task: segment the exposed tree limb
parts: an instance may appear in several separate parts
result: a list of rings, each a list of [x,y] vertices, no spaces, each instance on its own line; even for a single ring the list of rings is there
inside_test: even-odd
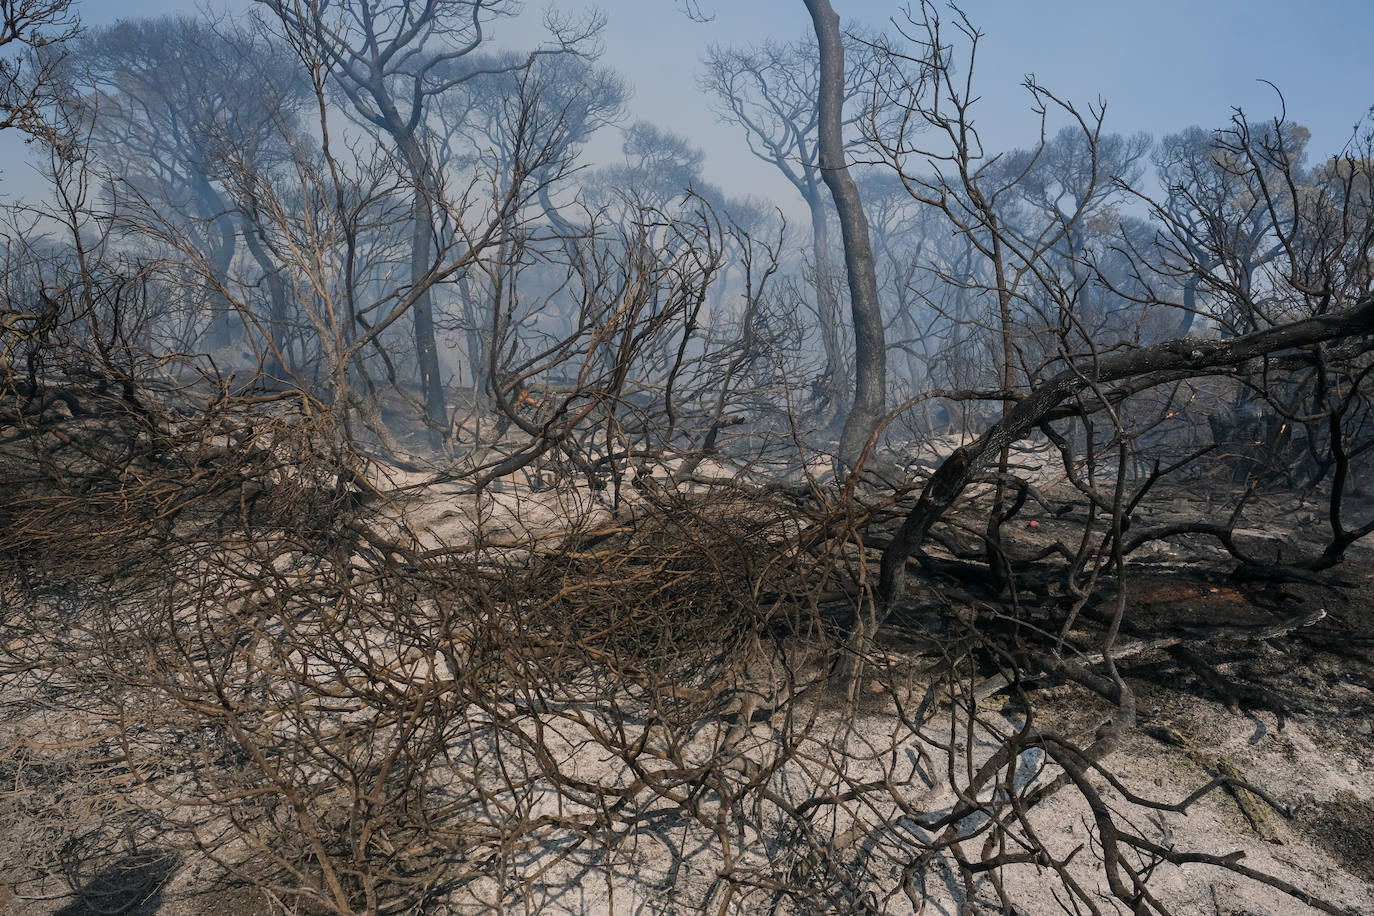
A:
[[[879,594],[881,605],[888,608],[903,592],[906,561],[922,544],[931,526],[942,517],[990,456],[1023,437],[1068,398],[1097,384],[1155,376],[1170,381],[1186,370],[1201,374],[1283,350],[1374,332],[1374,297],[1345,312],[1318,316],[1225,340],[1173,340],[1098,359],[1094,365],[1065,369],[1037,388],[979,438],[957,449],[937,469],[882,558]]]

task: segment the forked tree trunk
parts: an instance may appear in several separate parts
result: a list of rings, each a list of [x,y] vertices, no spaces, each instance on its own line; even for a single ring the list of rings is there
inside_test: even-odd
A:
[[[267,349],[262,369],[269,379],[279,382],[287,382],[288,376],[296,367],[288,356],[290,330],[288,326],[289,314],[286,285],[283,279],[281,266],[275,263],[264,243],[260,228],[255,221],[245,216],[242,221],[242,234],[248,249],[262,272],[270,297],[270,310],[268,318],[268,338],[265,342]]]
[[[206,244],[211,281],[207,290],[211,320],[207,328],[206,341],[209,348],[216,349],[234,344],[235,329],[243,327],[236,309],[224,291],[229,285],[229,274],[236,250],[237,230],[230,212],[207,178],[202,175],[196,179],[196,193],[204,212],[214,214],[206,228]]]

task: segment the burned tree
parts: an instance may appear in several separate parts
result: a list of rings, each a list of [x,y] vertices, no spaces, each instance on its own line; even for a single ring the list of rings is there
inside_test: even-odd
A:
[[[80,59],[94,89],[87,102],[94,109],[92,146],[111,176],[109,205],[131,228],[159,226],[191,242],[192,262],[204,277],[208,317],[204,345],[211,350],[235,346],[256,351],[271,376],[282,377],[288,364],[290,304],[281,275],[281,263],[266,247],[251,199],[237,200],[228,186],[243,187],[234,177],[245,173],[266,176],[290,159],[302,109],[311,100],[308,78],[287,48],[250,29],[178,17],[128,21],[86,34],[80,46]],[[271,295],[265,311],[267,334],[256,334],[253,313],[235,311],[229,289],[236,285],[243,242]]]
[[[413,293],[410,309],[425,416],[436,439],[447,427],[448,415],[435,331],[432,286],[445,272],[444,261],[461,254],[463,244],[442,218],[446,184],[441,163],[436,160],[431,122],[433,107],[457,87],[492,71],[491,62],[472,57],[486,42],[491,21],[514,11],[506,0],[446,0],[436,3],[378,4],[368,0],[345,3],[337,9],[324,5],[303,6],[271,0],[260,0],[280,20],[291,41],[317,65],[321,78],[343,95],[358,117],[385,135],[394,146],[411,187],[410,281]],[[495,64],[495,70],[513,71],[528,67],[538,55],[575,53],[598,32],[597,22],[551,21],[552,43],[517,62]]]
[[[863,100],[868,45],[860,38],[842,37],[834,12],[814,11],[815,33],[798,42],[737,49],[714,46],[708,54],[701,83],[713,95],[720,118],[743,128],[751,153],[779,169],[807,205],[811,224],[811,253],[817,313],[825,364],[820,383],[825,409],[832,420],[857,416],[840,452],[851,465],[873,429],[856,432],[882,413],[885,351],[881,343],[881,321],[875,281],[868,283],[862,247],[868,245],[866,225],[853,183],[835,177],[844,169],[844,128],[857,122],[854,107]],[[846,254],[846,275],[852,288],[857,282],[860,295],[851,294],[856,332],[856,378],[862,389],[848,412],[843,406],[850,401],[840,315],[839,280],[831,265],[830,206],[837,206]],[[850,266],[848,252],[852,237],[858,262]],[[827,186],[839,180],[840,198]],[[824,44],[816,37],[824,32]]]
[[[1136,285],[1127,290],[1075,238],[1105,195],[1126,186],[1101,132],[1101,111],[1086,117],[1032,81],[1026,85],[1042,112],[1053,106],[1069,117],[1085,151],[1080,174],[1063,176],[1070,210],[1040,205],[1050,218],[1040,223],[1010,219],[1007,199],[1043,200],[1046,147],[1009,159],[985,157],[970,119],[964,69],[956,70],[941,18],[927,5],[914,22],[917,56],[887,51],[879,79],[885,101],[868,125],[869,137],[915,198],[939,209],[988,261],[1001,354],[1001,391],[962,395],[1003,400],[1002,418],[989,431],[955,452],[936,470],[884,553],[878,596],[880,609],[901,601],[908,560],[920,552],[932,527],[995,459],[994,488],[984,541],[989,574],[1014,590],[998,529],[1017,513],[1024,495],[1008,508],[1002,497],[1011,484],[1006,448],[1039,430],[1062,451],[1067,476],[1111,521],[1103,550],[1120,552],[1134,497],[1123,487],[1132,470],[1123,462],[1099,484],[1078,475],[1079,462],[1091,469],[1105,443],[1126,461],[1135,444],[1117,412],[1127,398],[1159,387],[1231,372],[1246,387],[1275,396],[1282,390],[1271,376],[1280,365],[1294,378],[1313,373],[1304,389],[1319,401],[1316,414],[1340,428],[1338,403],[1317,391],[1341,390],[1340,406],[1359,401],[1371,311],[1368,286],[1358,265],[1365,224],[1359,199],[1346,205],[1303,189],[1299,133],[1280,121],[1256,129],[1241,117],[1216,141],[1234,185],[1246,187],[1249,206],[1233,208],[1231,224],[1216,211],[1210,244],[1225,249],[1198,259],[1172,240],[1191,231],[1193,220],[1161,204],[1152,208],[1160,226],[1158,246],[1142,246],[1139,238],[1122,237],[1116,251],[1134,253]],[[1214,301],[1228,301],[1228,313],[1252,316],[1240,327],[1220,320],[1221,340],[1170,340],[1149,346],[1099,339],[1078,312],[1089,285],[1130,305],[1169,309],[1174,301],[1170,276],[1205,285]],[[1347,529],[1333,517],[1331,546],[1303,564],[1320,568],[1369,528]],[[1256,283],[1252,253],[1256,236],[1272,238],[1275,251],[1267,257],[1283,267]],[[1102,442],[1088,435],[1083,455],[1063,432],[1063,423],[1091,425],[1098,417],[1111,432]],[[1045,329],[1058,338],[1053,347],[1027,351],[1022,346]],[[954,30],[973,49],[980,34],[960,16]],[[1344,358],[1338,382],[1328,377],[1332,348]],[[947,143],[941,148],[913,132],[919,124]],[[1346,481],[1338,472],[1332,481],[1335,504]],[[1348,215],[1333,234],[1332,207]],[[1226,265],[1247,264],[1242,283]],[[1333,433],[1330,448],[1344,453],[1343,436]],[[1343,168],[1354,175],[1360,161],[1351,157]],[[1136,547],[1149,538],[1138,533],[1128,542]],[[1141,155],[1138,143],[1125,162]],[[1025,322],[1042,317],[1040,330]]]
[[[55,137],[50,108],[66,90],[63,69],[67,43],[79,33],[77,19],[71,8],[71,0],[14,0],[0,9],[0,130],[16,129],[36,138],[51,140]]]
[[[178,218],[133,218],[108,204],[118,175],[73,141],[90,129],[81,111],[49,163],[57,203],[11,210],[0,286],[0,857],[15,895],[127,909],[216,876],[246,909],[363,913],[694,909],[741,914],[974,909],[1168,914],[1214,906],[1211,882],[1340,916],[1364,904],[1366,863],[1335,867],[1310,842],[1265,855],[1266,837],[1322,835],[1336,802],[1306,803],[1301,778],[1275,787],[1272,768],[1314,763],[1332,748],[1276,735],[1287,722],[1290,683],[1341,679],[1361,646],[1315,670],[1291,652],[1339,614],[1350,630],[1322,629],[1332,643],[1369,638],[1363,605],[1334,598],[1339,562],[1368,555],[1350,476],[1373,457],[1370,298],[1374,139],[1310,170],[1294,156],[1286,123],[1240,118],[1215,139],[1282,251],[1237,285],[1227,268],[1182,262],[1160,202],[1152,223],[1127,212],[1133,145],[1032,83],[1033,100],[1072,129],[999,159],[980,150],[971,123],[971,75],[954,52],[978,40],[960,17],[953,37],[924,6],[907,30],[913,44],[876,49],[880,63],[869,141],[890,169],[878,226],[954,242],[922,246],[915,267],[891,238],[892,285],[916,275],[970,384],[914,388],[889,423],[924,405],[985,405],[987,428],[891,486],[833,486],[795,405],[804,341],[780,226],[673,187],[694,165],[690,147],[644,129],[634,133],[642,190],[603,208],[566,182],[588,113],[555,83],[578,66],[524,66],[492,77],[479,124],[463,105],[433,108],[422,138],[444,152],[424,288],[411,281],[416,188],[392,137],[340,131],[319,36],[284,30],[310,79],[311,128],[283,136],[268,168],[244,156],[216,175],[216,190],[256,227],[319,351],[317,385],[264,391],[169,343],[176,277],[164,252],[194,260],[199,243]],[[400,407],[416,297],[469,283],[491,402],[453,411],[439,469],[408,456]],[[1284,479],[1279,459],[1202,442],[1207,411],[1238,393],[1289,426],[1273,443],[1323,459]],[[1324,509],[1290,544],[1264,536],[1283,503],[1265,490],[1297,484]],[[1350,725],[1354,683],[1285,725],[1310,736]],[[1190,277],[1198,278],[1196,336],[1172,340],[1159,317],[1175,319]],[[266,275],[244,252],[223,293],[250,315],[249,289]],[[863,692],[836,696],[832,676],[861,666]]]

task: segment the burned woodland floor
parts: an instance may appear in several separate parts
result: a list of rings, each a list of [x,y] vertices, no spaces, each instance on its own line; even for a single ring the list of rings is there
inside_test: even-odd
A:
[[[1180,799],[1215,776],[1234,776],[1263,790],[1275,804],[1258,803],[1243,790],[1221,792],[1185,815],[1160,812],[1152,815],[1162,836],[1221,854],[1243,852],[1249,866],[1289,875],[1295,884],[1334,891],[1351,912],[1374,912],[1374,616],[1374,552],[1357,544],[1342,566],[1327,576],[1267,578],[1242,568],[1208,536],[1184,535],[1143,550],[1128,579],[1127,609],[1114,652],[1120,674],[1135,696],[1138,714],[1135,732],[1113,754],[1113,772],[1134,790],[1156,799]],[[1288,914],[1308,908],[1273,891],[1192,865],[1164,868],[1159,880],[1173,891],[1174,913]],[[1246,514],[1263,522],[1235,532],[1275,561],[1321,549],[1325,507],[1286,495],[1259,500]],[[1042,727],[1089,734],[1111,716],[1112,705],[1095,692],[1053,677],[1029,674],[1025,692]],[[1037,607],[1056,603],[1032,592],[1016,611],[964,592],[1014,645],[1020,632],[1053,624]],[[1140,506],[1142,523],[1164,525],[1196,517],[1195,500],[1186,490],[1156,497]],[[1073,514],[1039,516],[1016,540],[1024,552],[1076,531]],[[1077,646],[1099,645],[1110,622],[1102,611],[1082,615],[1067,638]],[[1080,838],[1092,834],[1088,817],[1067,813],[1055,827]],[[982,701],[1002,705],[1008,716],[1024,717],[1028,709],[1004,691]],[[1033,904],[1027,896],[1020,910],[1027,913],[1058,911],[1049,897]],[[903,647],[899,620],[889,642]]]
[[[245,914],[262,912],[607,913],[1130,913],[1121,888],[1137,887],[1135,911],[1228,916],[1374,910],[1374,552],[1360,543],[1329,573],[1268,578],[1246,573],[1208,537],[1187,534],[1146,544],[1130,559],[1125,612],[1108,661],[1100,654],[1119,584],[1105,574],[1062,635],[1068,597],[1029,561],[1014,590],[992,586],[955,553],[933,549],[908,582],[909,601],[881,629],[854,695],[827,681],[827,653],[844,627],[843,576],[780,591],[760,543],[806,542],[809,521],[745,502],[637,515],[596,495],[509,490],[473,501],[437,486],[406,491],[404,505],[367,528],[268,525],[235,532],[233,513],[196,522],[231,543],[187,557],[147,556],[124,538],[125,567],[12,575],[4,588],[6,653],[0,692],[0,911],[24,914]],[[1251,501],[1235,536],[1277,564],[1321,542],[1323,506],[1277,495]],[[1008,524],[1006,549],[1015,562],[1082,534],[1081,507],[1051,498]],[[1037,664],[1032,646],[1118,673],[1134,700],[1130,723],[1102,693]],[[1155,492],[1135,512],[1140,526],[1196,517],[1198,488]],[[575,517],[577,530],[546,534],[558,519]]]

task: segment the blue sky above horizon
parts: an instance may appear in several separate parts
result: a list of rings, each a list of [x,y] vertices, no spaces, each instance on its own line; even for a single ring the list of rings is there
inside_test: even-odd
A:
[[[1354,126],[1374,106],[1374,4],[1366,0],[1314,0],[1301,6],[1264,0],[968,0],[962,6],[984,35],[974,81],[982,97],[976,117],[989,150],[1032,143],[1038,123],[1020,81],[1029,73],[1058,94],[1082,106],[1105,99],[1109,132],[1145,131],[1157,138],[1195,124],[1208,128],[1223,127],[1236,106],[1252,117],[1269,118],[1278,112],[1279,99],[1263,79],[1282,89],[1289,117],[1312,130],[1311,155],[1323,158],[1340,150]],[[786,207],[791,191],[767,166],[752,159],[734,130],[717,123],[695,82],[700,56],[708,43],[737,44],[798,37],[810,26],[801,0],[698,0],[711,22],[689,22],[675,0],[600,0],[607,19],[602,62],[621,71],[635,89],[630,118],[647,120],[685,135],[706,151],[706,175],[732,194],[751,192],[773,197]],[[198,3],[146,0],[134,6],[121,0],[75,0],[74,7],[86,25],[102,25],[123,18],[197,12]],[[843,18],[880,28],[902,12],[900,0],[832,0]],[[535,0],[519,20],[502,23],[497,38],[508,47],[528,46],[539,41],[542,3]],[[603,136],[590,152],[602,158],[616,155],[619,137]],[[214,4],[236,16],[253,4],[246,0]],[[554,0],[557,7],[577,10],[592,5],[580,0]]]

